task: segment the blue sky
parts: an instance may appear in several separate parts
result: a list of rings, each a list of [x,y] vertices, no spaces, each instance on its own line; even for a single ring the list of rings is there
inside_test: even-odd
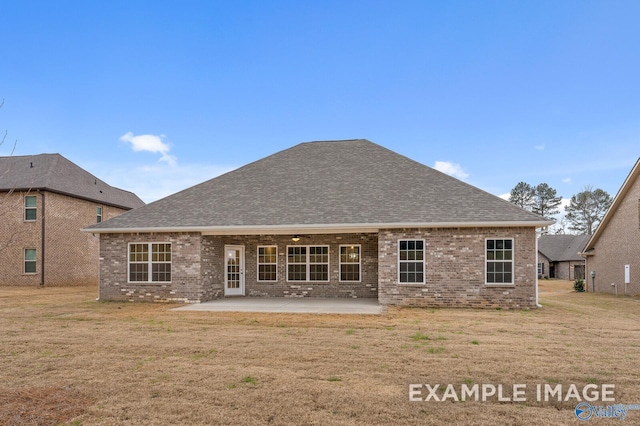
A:
[[[133,191],[149,202],[295,144],[315,140],[366,138],[427,165],[438,168],[496,195],[508,193],[520,180],[533,184],[546,182],[567,199],[589,184],[615,194],[640,154],[640,2],[634,1],[270,1],[126,1],[101,2],[81,1],[38,1],[2,2],[2,42],[0,46],[0,97],[6,101],[0,112],[0,129],[8,132],[7,143],[0,147],[0,155],[9,155],[13,141],[18,141],[14,155],[58,152],[109,183]]]

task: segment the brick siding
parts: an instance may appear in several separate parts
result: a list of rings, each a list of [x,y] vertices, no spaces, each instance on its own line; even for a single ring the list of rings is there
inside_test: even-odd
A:
[[[205,246],[214,247],[218,256],[214,255],[210,259],[224,259],[224,245],[243,245],[245,249],[245,295],[250,296],[278,297],[377,298],[378,277],[377,242],[377,234],[331,234],[327,235],[312,235],[302,238],[297,242],[291,241],[291,235],[253,236],[204,236]],[[287,260],[287,246],[305,246],[312,245],[329,246],[329,282],[288,282],[286,278]],[[339,245],[361,245],[361,282],[339,282]],[[277,282],[258,282],[257,277],[257,246],[278,246]],[[224,283],[223,261],[218,260],[216,265],[210,265],[209,269],[213,271],[214,282]],[[223,290],[223,285],[221,285],[217,290]]]
[[[102,234],[100,242],[100,300],[201,302],[224,297],[224,245],[243,245],[245,249],[245,295],[267,297],[324,297],[377,298],[377,234],[313,235],[294,243],[289,235],[259,236],[202,236],[198,234],[161,233],[157,234]],[[127,249],[130,242],[172,242],[172,283],[129,283],[127,273]],[[288,245],[329,245],[330,282],[286,282],[286,254]],[[361,283],[339,282],[339,247],[343,244],[361,244]],[[259,245],[276,245],[278,250],[277,282],[257,282],[257,249]]]
[[[100,300],[125,301],[200,302],[204,300],[205,293],[202,288],[201,271],[201,263],[202,250],[201,237],[199,233],[154,233],[142,234],[100,234],[100,277],[99,296]],[[172,243],[172,281],[168,283],[128,283],[128,243],[152,243]]]
[[[103,207],[103,221],[125,212],[125,210],[51,192],[45,191],[45,259],[44,284],[48,286],[66,286],[92,284],[98,285],[98,237],[80,230],[96,222],[96,207]],[[42,232],[43,192],[17,192],[0,194],[0,285],[39,285],[42,280]],[[24,198],[27,195],[37,196],[37,219],[33,221],[24,221]],[[36,249],[36,274],[24,274],[24,249]]]
[[[289,235],[203,236],[197,233],[121,234],[102,234],[100,243],[101,263],[100,300],[201,302],[224,297],[224,251],[226,245],[242,245],[245,250],[245,295],[261,297],[320,297],[379,298],[381,303],[398,305],[523,308],[535,307],[536,262],[535,249],[535,230],[531,228],[462,228],[458,229],[400,229],[384,230],[377,234],[335,234],[303,236],[300,241],[294,243]],[[128,283],[127,245],[131,242],[172,242],[172,282],[152,284]],[[286,281],[287,247],[293,245],[329,245],[329,282],[290,282]],[[485,240],[487,238],[514,238],[514,285],[504,286],[485,285]],[[408,238],[424,239],[426,243],[426,285],[399,284],[397,276],[397,240]],[[339,246],[361,245],[361,283],[339,282]],[[274,245],[278,248],[277,282],[258,282],[257,277],[257,247]]]
[[[382,304],[437,307],[514,308],[530,308],[536,306],[535,296],[537,271],[535,245],[535,230],[530,228],[448,228],[446,229],[395,229],[381,230],[379,236],[380,263],[379,268],[379,299]],[[485,284],[485,238],[514,238],[514,286],[493,286]],[[425,239],[426,253],[425,284],[402,284],[398,282],[398,239]]]
[[[596,272],[595,283],[595,291],[600,292],[620,295],[625,294],[635,296],[640,296],[640,177],[631,186],[595,244],[594,255],[587,257],[585,287],[588,291],[592,291],[592,281],[590,275],[591,270]],[[630,265],[630,282],[626,287],[624,281],[625,275],[624,265]]]

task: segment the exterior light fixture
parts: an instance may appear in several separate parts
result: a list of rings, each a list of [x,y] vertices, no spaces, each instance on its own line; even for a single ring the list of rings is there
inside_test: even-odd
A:
[[[292,239],[293,242],[298,242],[300,240],[300,236],[296,234],[296,235],[293,236]]]

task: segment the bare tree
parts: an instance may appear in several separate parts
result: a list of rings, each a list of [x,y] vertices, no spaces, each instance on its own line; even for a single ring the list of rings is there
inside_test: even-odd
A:
[[[6,140],[8,134],[8,130],[5,130],[5,131],[1,139],[0,140],[0,146],[1,148],[4,144]],[[12,156],[16,148],[17,144],[17,139],[14,143],[13,147],[9,156]],[[4,101],[5,103],[4,97],[0,103],[0,110],[4,105]]]
[[[13,244],[18,234],[17,230],[12,231],[14,232],[8,234],[8,238],[4,241],[0,241],[0,252],[6,248]],[[14,190],[13,188],[9,188],[3,196],[1,203],[6,205],[10,200]],[[0,141],[0,149],[5,144],[8,134],[8,130],[5,130]],[[10,173],[10,169],[0,170],[0,178]],[[15,151],[17,144],[17,140],[15,140],[9,156],[12,156]],[[11,210],[12,209],[4,209],[3,211],[4,213],[0,213],[0,221],[2,215]],[[4,105],[4,97],[0,103],[0,110]]]

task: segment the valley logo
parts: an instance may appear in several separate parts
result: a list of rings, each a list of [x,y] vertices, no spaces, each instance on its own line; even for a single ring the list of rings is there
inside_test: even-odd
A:
[[[626,405],[621,403],[607,406],[600,406],[592,405],[586,402],[580,402],[575,409],[575,414],[578,420],[584,421],[589,420],[592,418],[611,418],[623,420],[626,416],[628,411],[633,410],[640,410],[640,404],[632,404]]]

